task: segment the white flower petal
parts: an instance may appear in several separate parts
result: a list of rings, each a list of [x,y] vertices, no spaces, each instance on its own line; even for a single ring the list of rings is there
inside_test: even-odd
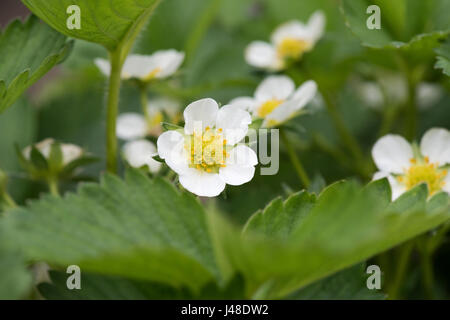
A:
[[[283,40],[288,39],[310,39],[310,32],[306,26],[299,21],[293,20],[284,23],[279,26],[275,30],[272,34],[271,39],[272,43],[276,45],[280,44]]]
[[[152,158],[156,153],[156,149],[155,145],[151,142],[146,140],[137,140],[126,143],[123,148],[123,153],[127,162],[128,162],[130,166],[137,168],[147,165],[151,172],[156,172],[161,168],[161,163],[156,161]]]
[[[283,61],[279,58],[276,49],[270,44],[266,42],[260,41],[254,41],[248,45],[245,51],[245,56],[246,62],[250,65],[258,68],[267,69],[275,71],[282,69],[283,65]]]
[[[443,191],[448,192],[446,193],[450,194],[450,173],[448,173],[444,180],[444,182]]]
[[[400,174],[410,166],[410,161],[413,157],[413,151],[411,145],[403,137],[396,135],[386,135],[377,141],[372,150],[372,156],[376,165],[381,171]]]
[[[239,142],[244,138],[248,131],[248,127],[252,121],[251,115],[247,112],[235,106],[229,105],[221,107],[217,114],[216,127],[218,129],[223,129],[224,137],[228,145],[233,145]]]
[[[214,197],[219,195],[225,188],[225,183],[219,176],[219,174],[207,173],[201,170],[191,169],[188,174],[180,175],[179,180],[182,186],[191,192],[199,196],[208,197]]]
[[[324,32],[326,22],[326,18],[323,12],[319,10],[315,12],[314,12],[309,19],[307,26],[307,28],[310,34],[311,39],[315,42],[322,37],[322,36]]]
[[[282,123],[285,122],[295,116],[295,115],[300,108],[298,108],[299,104],[297,100],[289,100],[279,106],[269,114],[265,118],[263,122],[262,127],[272,127],[277,126]]]
[[[195,125],[201,125],[202,129],[204,129],[208,126],[212,128],[215,124],[219,107],[216,101],[210,98],[206,98],[194,102],[187,106],[184,111],[185,127],[185,134],[193,134]]]
[[[109,61],[105,59],[99,58],[98,58],[94,60],[95,65],[97,66],[102,73],[108,77],[110,76],[111,66]]]
[[[407,191],[406,187],[398,182],[398,180],[390,174],[385,172],[376,172],[373,177],[373,180],[378,180],[384,178],[388,178],[389,183],[391,187],[392,199],[393,201],[400,197],[403,193]]]
[[[183,52],[179,52],[175,50],[171,49],[172,50],[163,50],[156,52],[151,56],[154,62],[161,71],[156,74],[156,78],[165,78],[170,76],[174,74],[179,68],[184,61],[185,55]]]
[[[144,55],[133,54],[133,55],[128,56],[126,60],[122,69],[122,78],[126,79],[129,78],[135,78],[144,79],[157,69],[158,67],[157,63],[153,57]]]
[[[292,98],[293,99],[298,101],[298,105],[297,110],[301,109],[302,108],[306,105],[312,100],[313,100],[317,93],[317,85],[315,81],[311,80],[305,82],[297,89]]]
[[[256,154],[254,150],[244,145],[239,145],[231,149],[229,158],[227,158],[226,165],[237,165],[245,167],[254,166],[258,165],[258,159]]]
[[[181,175],[185,174],[195,169],[189,168],[190,155],[188,155],[184,147],[184,139],[178,142],[166,156],[165,159],[166,164],[174,171],[178,174]]]
[[[228,184],[233,185],[240,185],[249,182],[253,178],[255,171],[255,166],[258,162],[256,154],[252,149],[246,146],[241,145],[234,148],[230,153],[230,160],[226,162],[226,167],[220,168],[219,173],[220,177]]]
[[[229,105],[235,106],[243,110],[248,111],[252,111],[255,109],[256,105],[256,101],[251,97],[239,97],[230,101]]]
[[[137,113],[124,113],[119,115],[117,119],[117,123],[116,132],[118,138],[125,140],[133,140],[143,138],[147,135],[148,128],[147,123],[144,117]]]
[[[157,141],[157,150],[159,155],[161,159],[166,159],[170,154],[177,144],[184,142],[184,136],[180,133],[176,131],[172,130],[164,132],[160,135]]]
[[[71,162],[79,158],[83,155],[83,149],[80,147],[76,145],[72,144],[61,144],[61,150],[63,157],[63,165],[69,164]]]
[[[55,140],[51,138],[48,138],[34,145],[35,148],[46,158],[48,158],[50,154],[52,144],[55,143]],[[26,159],[30,159],[31,155],[32,146],[28,146],[23,150],[23,154]]]
[[[421,141],[420,147],[422,155],[429,157],[431,163],[437,163],[441,166],[450,163],[450,131],[442,128],[432,128],[425,133]]]
[[[255,97],[257,101],[263,103],[270,100],[285,100],[292,95],[295,89],[295,85],[293,81],[289,77],[285,76],[270,76],[265,79],[261,83],[256,90]]]

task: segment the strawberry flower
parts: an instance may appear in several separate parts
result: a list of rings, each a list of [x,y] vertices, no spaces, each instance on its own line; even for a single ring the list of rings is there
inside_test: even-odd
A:
[[[229,104],[250,111],[254,117],[263,119],[262,127],[273,127],[281,124],[296,116],[300,111],[304,107],[314,98],[317,92],[317,84],[311,80],[305,82],[296,90],[293,80],[286,76],[268,76],[257,88],[254,97],[241,97],[234,99]]]
[[[217,102],[212,99],[203,99],[192,103],[184,110],[185,129],[167,131],[158,138],[157,145],[159,157],[165,160],[166,164],[179,175],[179,181],[184,188],[198,196],[211,197],[219,195],[224,189],[226,184],[235,185],[240,185],[249,181],[253,178],[257,161],[256,153],[247,146],[238,144],[248,132],[248,127],[251,122],[251,117],[249,113],[235,106],[227,105],[219,109]]]
[[[182,63],[185,57],[184,53],[171,49],[169,50],[164,50],[158,51],[151,55],[137,55],[137,54],[128,56],[123,66],[121,76],[123,80],[133,78],[138,79],[143,82],[147,82],[154,79],[164,79],[174,74],[178,69]],[[96,58],[95,63],[102,73],[110,77],[111,67],[110,62],[106,59]]]
[[[440,128],[434,128],[429,130],[424,134],[419,147],[414,148],[407,140],[400,136],[390,134],[383,137],[377,141],[372,150],[372,157],[377,167],[380,171],[374,174],[374,180],[387,177],[391,186],[393,199],[395,199],[408,190],[421,183],[426,183],[428,187],[430,196],[442,191],[450,193],[450,176],[448,170],[448,166],[450,163],[450,131]]]
[[[285,69],[289,60],[299,60],[305,52],[310,51],[315,45],[318,40],[322,37],[325,26],[325,15],[320,11],[316,11],[310,18],[307,24],[297,21],[290,21],[283,24],[274,31],[271,37],[271,43],[260,41],[254,41],[246,48],[245,56],[247,63],[255,67],[272,71],[279,71]]]

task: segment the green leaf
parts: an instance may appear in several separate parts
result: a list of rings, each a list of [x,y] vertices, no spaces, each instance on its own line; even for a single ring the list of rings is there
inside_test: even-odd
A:
[[[34,166],[37,171],[43,171],[48,170],[49,167],[47,159],[44,156],[35,146],[32,146],[30,154],[30,158],[31,162]]]
[[[51,264],[64,267],[74,264],[79,265],[82,270],[111,275],[115,275],[164,283],[174,286],[185,286],[195,290],[213,280],[221,280],[210,242],[205,213],[196,199],[190,195],[178,193],[169,183],[160,179],[150,180],[137,170],[129,170],[125,182],[116,177],[108,175],[104,176],[102,185],[86,184],[81,187],[77,195],[69,194],[64,199],[47,196],[25,208],[13,210],[5,220],[7,230],[12,230],[9,239],[21,247],[26,256],[33,260],[46,261]]]
[[[304,300],[380,300],[385,299],[385,295],[381,291],[368,289],[366,282],[369,275],[365,273],[364,264],[359,264],[346,269],[326,278],[316,282],[288,296],[287,299]]]
[[[370,184],[362,189],[353,182],[341,182],[330,186],[322,192],[312,206],[312,197],[307,197],[302,193],[293,195],[283,203],[277,199],[264,210],[257,213],[251,219],[242,236],[233,235],[237,230],[223,219],[217,216],[211,216],[212,233],[222,256],[229,259],[221,262],[243,274],[246,280],[247,292],[250,297],[264,288],[267,298],[281,297],[326,276],[369,258],[420,234],[436,227],[450,218],[449,200],[441,202],[429,210],[426,205],[427,191],[425,184],[413,189],[391,205],[389,183],[384,179]],[[276,212],[281,215],[288,215],[279,224],[276,218]]]
[[[445,0],[428,1],[416,0],[399,0],[395,1],[385,0],[378,0],[374,1],[364,0],[360,1],[342,0],[342,10],[346,20],[347,25],[351,30],[361,41],[366,46],[374,48],[397,49],[411,50],[418,47],[426,47],[427,49],[435,47],[439,44],[439,40],[444,38],[448,35],[450,28],[449,23],[442,23],[438,15],[443,14],[438,10]],[[366,13],[367,8],[371,5],[376,5],[380,7],[381,29],[369,29],[366,23],[371,14]]]
[[[7,300],[24,298],[25,294],[31,289],[32,278],[24,263],[23,257],[20,255],[4,248],[0,248],[0,300]]]
[[[72,46],[72,42],[67,42],[66,37],[58,33],[39,21],[38,17],[32,16],[23,23],[19,20],[15,20],[0,33],[0,55],[2,58],[2,64],[0,64],[0,113],[12,105],[24,92],[28,88],[38,80],[52,68],[57,64],[63,61],[68,55]]]
[[[445,75],[450,76],[450,39],[448,39],[445,43],[435,50],[438,55],[437,57],[437,61],[434,68],[441,69]]]
[[[41,283],[38,288],[40,292],[46,299],[55,300],[157,300],[200,299],[243,299],[243,285],[242,278],[238,277],[233,278],[224,288],[218,287],[216,283],[210,283],[203,287],[199,294],[194,294],[187,288],[178,288],[153,282],[132,280],[115,276],[104,276],[96,274],[82,273],[81,290],[68,290],[66,283],[68,275],[62,272],[50,271],[50,275],[52,283]]]
[[[35,14],[55,29],[64,34],[71,37],[101,44],[111,51],[120,46],[131,47],[137,35],[161,0],[98,0],[94,2],[90,0],[22,0],[23,3]],[[67,8],[73,5],[77,5],[80,9],[81,28],[70,30],[67,26],[67,21],[71,15],[67,13]]]

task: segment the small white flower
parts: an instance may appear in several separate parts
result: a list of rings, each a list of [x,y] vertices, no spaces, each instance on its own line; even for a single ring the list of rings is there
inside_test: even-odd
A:
[[[128,142],[123,146],[123,154],[125,158],[129,165],[135,168],[140,168],[144,166],[148,166],[149,170],[154,173],[158,171],[162,164],[152,158],[157,152],[156,146],[151,142],[147,140],[141,139]]]
[[[375,174],[374,179],[379,179],[387,176],[392,189],[393,200],[408,190],[421,183],[427,183],[430,194],[430,196],[440,191],[444,191],[450,194],[450,175],[447,168],[450,163],[450,131],[440,128],[434,128],[427,131],[424,135],[421,141],[419,150],[416,153],[408,141],[399,135],[387,135],[378,140],[372,150],[372,156],[376,165],[380,171]]]
[[[158,51],[151,55],[137,55],[137,54],[128,56],[122,69],[122,79],[136,78],[145,82],[155,79],[161,79],[166,78],[174,74],[178,69],[182,63],[185,57],[184,53],[172,49],[170,50],[164,50]],[[97,66],[106,76],[110,76],[111,66],[108,60],[98,58],[94,60]]]
[[[304,53],[311,50],[322,36],[325,28],[325,17],[322,11],[316,11],[310,18],[306,25],[298,21],[291,21],[283,24],[274,31],[271,37],[271,43],[260,41],[254,41],[246,48],[245,56],[247,63],[255,67],[274,71],[278,71],[284,69],[288,60],[297,60],[301,58]]]
[[[82,148],[76,145],[72,144],[60,144],[60,146],[63,158],[63,165],[66,165],[82,156],[84,152]],[[54,139],[49,138],[42,141],[34,145],[36,149],[40,151],[43,156],[48,159],[50,155],[51,150],[51,146],[55,143]],[[25,158],[29,160],[31,152],[32,147],[28,146],[23,150],[23,154]]]
[[[212,99],[203,99],[192,103],[184,110],[185,125],[184,130],[173,130],[163,133],[158,139],[157,144],[159,156],[166,161],[167,165],[179,175],[179,180],[182,186],[191,192],[199,196],[212,197],[219,195],[224,189],[226,184],[235,185],[240,185],[249,181],[253,178],[257,161],[256,153],[247,146],[236,144],[244,138],[248,131],[248,127],[251,122],[251,117],[249,113],[235,106],[226,105],[219,109],[217,102]]]
[[[296,91],[294,82],[288,76],[268,76],[256,89],[254,98],[248,97],[242,97],[234,99],[229,104],[251,112],[254,117],[264,119],[262,127],[274,127],[292,118],[316,96],[317,90],[317,84],[311,80],[304,82]]]
[[[148,119],[142,114],[131,112],[120,114],[117,119],[117,124],[116,131],[117,137],[123,140],[128,141],[145,138],[150,135],[155,136],[159,135],[162,131],[161,122],[164,122],[164,113],[168,116],[171,122],[178,122],[180,115],[180,105],[177,101],[167,98],[159,98],[149,101],[147,108],[147,113]]]

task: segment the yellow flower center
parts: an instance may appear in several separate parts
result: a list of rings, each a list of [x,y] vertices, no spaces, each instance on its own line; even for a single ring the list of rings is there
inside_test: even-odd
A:
[[[269,100],[262,104],[258,109],[258,116],[260,116],[262,118],[266,117],[269,114],[284,102],[284,100],[283,100],[271,99],[273,100]]]
[[[223,129],[212,129],[207,127],[204,132],[196,132],[185,140],[184,148],[188,152],[189,162],[189,166],[209,173],[218,173],[221,167],[226,167],[225,161],[228,156],[226,144],[227,142],[223,137]]]
[[[157,68],[153,70],[150,73],[141,80],[145,81],[149,81],[154,79],[157,75],[159,73],[162,71],[161,68]]]
[[[440,191],[444,187],[445,183],[444,179],[447,175],[447,170],[439,169],[437,163],[430,163],[428,157],[425,157],[423,161],[418,161],[415,159],[410,160],[412,165],[406,170],[404,175],[396,178],[401,184],[405,185],[408,190],[421,183],[427,183],[430,195],[432,195]]]
[[[311,47],[311,43],[307,41],[299,39],[291,38],[285,38],[280,43],[277,48],[277,52],[279,56],[284,59],[298,59],[302,56],[304,52],[308,51]]]
[[[163,113],[159,111],[156,111],[154,114],[149,117],[148,122],[148,123],[150,127],[151,128],[155,127],[160,126],[161,122],[163,122],[164,118]]]

